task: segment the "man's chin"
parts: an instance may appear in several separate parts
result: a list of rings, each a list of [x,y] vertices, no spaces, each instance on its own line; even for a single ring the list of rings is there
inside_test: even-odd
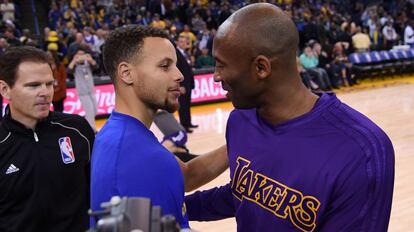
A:
[[[46,111],[42,111],[37,113],[35,117],[39,120],[42,120],[48,117],[50,111],[48,110]]]
[[[232,105],[235,107],[233,108],[240,109],[250,109],[255,108],[255,106],[250,104],[248,104],[238,101],[233,98],[231,99]]]
[[[164,106],[163,109],[164,110],[170,113],[174,113],[175,112],[179,109],[179,105],[177,104],[168,104]]]

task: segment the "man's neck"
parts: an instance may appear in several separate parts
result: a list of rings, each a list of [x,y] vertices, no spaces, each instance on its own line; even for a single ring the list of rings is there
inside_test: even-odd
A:
[[[30,118],[26,116],[15,111],[13,112],[10,108],[11,112],[11,118],[16,121],[20,123],[26,127],[26,128],[30,129],[35,130],[36,126],[38,122],[38,120]]]
[[[143,102],[137,100],[135,101],[131,101],[131,99],[138,99],[134,96],[132,97],[116,95],[115,106],[115,111],[124,114],[128,115],[135,118],[141,122],[149,129],[152,123],[155,116],[156,111],[147,107]]]
[[[187,51],[183,48],[177,47],[178,49],[181,53],[185,53]]]
[[[315,105],[319,97],[311,92],[304,86],[300,84],[300,88],[292,88],[289,90],[285,89],[281,95],[277,97],[274,96],[262,105],[264,106],[257,109],[260,116],[273,125],[276,125],[290,120],[298,117],[307,113],[311,111]]]

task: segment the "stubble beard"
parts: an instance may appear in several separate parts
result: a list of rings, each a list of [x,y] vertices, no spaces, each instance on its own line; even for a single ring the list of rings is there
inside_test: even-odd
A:
[[[179,109],[179,104],[175,104],[171,102],[167,99],[165,99],[164,103],[164,107],[163,105],[162,109],[170,113],[173,113]]]

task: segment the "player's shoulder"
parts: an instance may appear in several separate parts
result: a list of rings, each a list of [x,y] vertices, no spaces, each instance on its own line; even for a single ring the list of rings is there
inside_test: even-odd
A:
[[[52,111],[50,120],[53,125],[66,129],[72,130],[76,130],[82,134],[88,137],[94,137],[94,133],[93,130],[85,118],[79,115],[62,113],[60,112],[53,112]]]
[[[0,144],[6,141],[6,140],[10,139],[10,137],[11,133],[5,129],[4,125],[3,127],[1,120],[0,123]]]
[[[371,150],[388,150],[392,148],[392,144],[389,138],[382,128],[381,128],[375,123],[366,116],[354,109],[347,105],[342,103],[326,114],[324,114],[325,119],[343,135],[344,141],[346,143],[355,143],[359,145],[364,151]]]
[[[76,127],[83,126],[81,125],[85,122],[87,123],[86,119],[83,117],[79,115],[75,114],[70,114],[58,112],[50,112],[52,113],[51,117],[51,121],[56,123],[60,123],[64,125],[70,125]]]

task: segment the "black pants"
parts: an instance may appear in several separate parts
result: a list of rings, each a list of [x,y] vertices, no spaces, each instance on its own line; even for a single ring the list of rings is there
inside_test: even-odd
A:
[[[179,109],[179,116],[181,125],[185,126],[183,127],[188,127],[192,124],[191,121],[191,114],[190,110],[191,100],[191,89],[187,89],[186,87],[186,92],[185,94],[180,96],[179,99],[180,108]]]

